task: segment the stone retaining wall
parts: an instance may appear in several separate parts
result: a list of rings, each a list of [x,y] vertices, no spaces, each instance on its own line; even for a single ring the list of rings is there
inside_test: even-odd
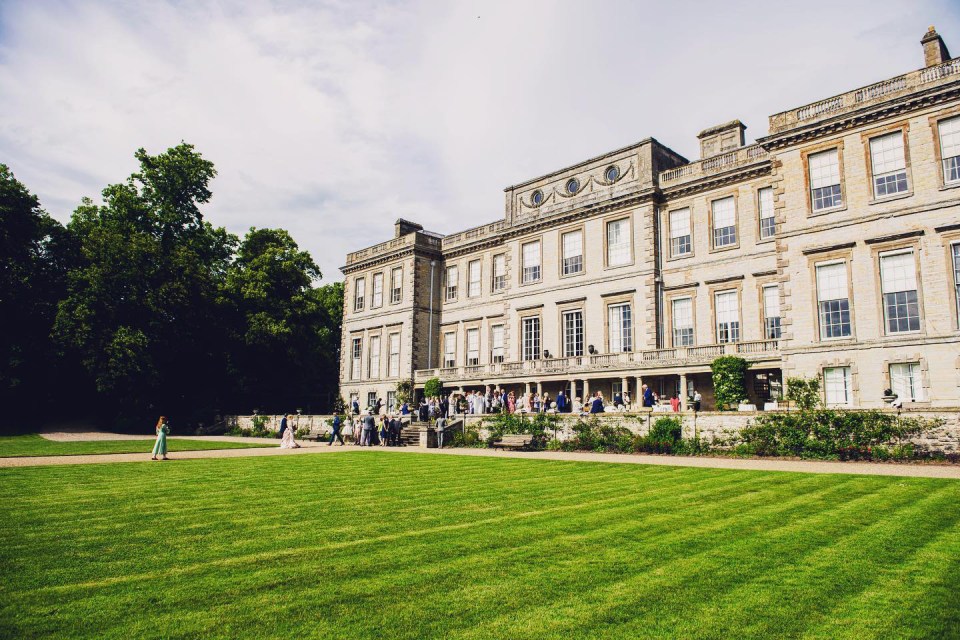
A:
[[[230,427],[248,428],[252,429],[254,425],[253,421],[255,417],[259,417],[267,419],[265,425],[268,430],[278,431],[284,414],[270,415],[263,414],[259,416],[250,415],[236,416],[223,416],[224,422]],[[312,428],[316,427],[321,430],[327,428],[327,420],[332,420],[332,415],[294,415],[292,423],[295,427]]]
[[[596,417],[602,422],[623,427],[639,435],[646,435],[655,421],[661,417],[679,417],[682,422],[682,434],[684,438],[699,437],[711,442],[736,433],[761,415],[775,412],[705,412],[653,413],[648,411],[637,413],[612,413],[596,414],[587,418]],[[934,452],[949,453],[960,453],[960,408],[932,410],[904,410],[899,414],[904,417],[914,417],[943,420],[942,425],[913,439],[914,444]],[[567,439],[573,436],[573,427],[580,417],[566,414],[561,417],[561,429],[557,432],[558,439]],[[482,424],[491,416],[467,416],[467,426],[479,426],[484,437],[488,434]],[[888,410],[883,413],[897,414],[896,410]]]

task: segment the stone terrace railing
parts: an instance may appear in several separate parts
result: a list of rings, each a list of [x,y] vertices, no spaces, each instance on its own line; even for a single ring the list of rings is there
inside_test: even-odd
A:
[[[921,69],[836,96],[770,116],[769,123],[770,136],[793,128],[822,120],[850,111],[905,95],[917,91],[960,80],[960,57],[937,66]]]
[[[750,145],[708,158],[660,172],[659,177],[659,185],[665,188],[679,183],[692,181],[704,177],[720,173],[732,169],[756,163],[768,159],[768,152],[758,145]]]
[[[442,247],[446,249],[498,234],[507,226],[504,220],[495,222],[465,230],[457,233],[444,236],[442,243]]]
[[[422,383],[433,377],[438,377],[445,383],[467,380],[487,380],[493,378],[510,378],[569,373],[584,373],[627,370],[631,371],[675,365],[696,365],[707,364],[717,357],[723,355],[739,355],[748,360],[759,360],[777,356],[779,349],[779,340],[755,341],[619,353],[598,354],[573,357],[555,358],[419,370],[415,371],[415,382]]]
[[[435,236],[421,232],[417,232],[389,240],[374,246],[359,250],[348,254],[346,264],[350,265],[372,257],[398,249],[416,244],[430,248],[439,250],[441,246],[441,237]]]

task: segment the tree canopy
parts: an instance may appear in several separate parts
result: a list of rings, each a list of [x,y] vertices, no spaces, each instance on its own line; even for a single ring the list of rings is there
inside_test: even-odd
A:
[[[212,198],[210,183],[217,174],[213,164],[188,144],[182,143],[156,156],[138,149],[139,170],[123,182],[109,185],[102,192],[103,205],[84,198],[64,229],[41,210],[38,201],[0,164],[0,213],[3,217],[0,304],[22,320],[3,342],[2,382],[5,390],[18,389],[31,366],[76,372],[71,388],[82,391],[83,409],[130,428],[159,413],[174,415],[186,423],[210,422],[216,413],[252,410],[326,409],[336,395],[343,285],[316,286],[322,274],[313,260],[284,229],[250,229],[243,240],[205,221],[200,208]],[[67,398],[46,386],[47,396]],[[65,413],[78,410],[72,397],[71,407],[61,407]],[[35,402],[45,394],[34,392],[29,399]]]

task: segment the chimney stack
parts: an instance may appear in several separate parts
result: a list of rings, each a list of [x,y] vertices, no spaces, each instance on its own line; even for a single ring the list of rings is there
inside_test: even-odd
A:
[[[422,225],[400,218],[395,223],[395,239],[418,231],[422,231],[423,229]]]
[[[927,32],[924,36],[921,41],[924,50],[925,66],[930,67],[941,64],[951,59],[949,52],[942,38],[936,31],[934,26],[930,26]]]

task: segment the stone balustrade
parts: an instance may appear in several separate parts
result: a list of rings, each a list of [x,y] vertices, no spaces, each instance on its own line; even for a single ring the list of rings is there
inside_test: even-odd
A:
[[[769,123],[770,136],[775,135],[795,127],[802,126],[830,118],[900,96],[960,80],[960,57],[939,65],[915,71],[823,100],[770,116]]]
[[[625,372],[676,365],[708,365],[714,358],[724,355],[738,355],[748,360],[779,359],[779,340],[766,340],[629,352],[554,358],[429,369],[415,370],[415,383],[422,383],[431,378],[438,377],[445,383],[461,381],[516,378],[550,374],[585,373],[626,370]]]
[[[442,237],[422,232],[417,232],[392,239],[371,247],[352,252],[347,255],[347,265],[351,265],[364,260],[383,255],[392,251],[414,245],[418,245],[437,250],[441,248]]]
[[[660,172],[659,177],[659,183],[662,189],[724,172],[733,169],[764,161],[768,158],[768,152],[758,145],[750,145],[708,158]]]

